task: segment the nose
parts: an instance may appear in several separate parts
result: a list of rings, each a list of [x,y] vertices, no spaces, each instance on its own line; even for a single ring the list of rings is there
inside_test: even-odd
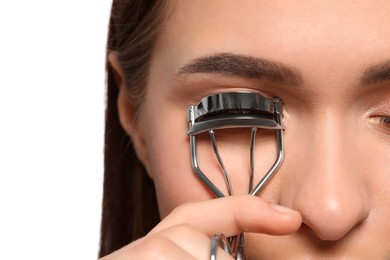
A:
[[[340,118],[330,116],[326,118],[322,117],[321,121],[311,125],[312,130],[308,135],[307,130],[309,126],[305,126],[286,143],[286,161],[290,161],[286,166],[288,172],[282,174],[288,174],[287,182],[283,184],[285,190],[280,195],[281,203],[291,207],[301,212],[304,224],[310,228],[317,237],[323,240],[339,240],[365,220],[368,216],[370,211],[370,205],[369,192],[364,180],[362,172],[361,162],[354,160],[354,154],[359,151],[357,143],[354,139],[356,135],[351,133]],[[297,140],[305,140],[301,142]]]

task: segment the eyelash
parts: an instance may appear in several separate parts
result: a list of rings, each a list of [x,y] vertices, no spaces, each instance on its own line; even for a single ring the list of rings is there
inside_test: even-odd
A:
[[[381,117],[380,122],[381,123],[387,125],[389,125],[390,127],[390,117],[384,116],[385,117]]]

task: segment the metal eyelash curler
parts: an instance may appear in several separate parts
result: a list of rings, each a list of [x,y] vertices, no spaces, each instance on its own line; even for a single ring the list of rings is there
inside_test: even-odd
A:
[[[271,99],[265,97],[258,93],[250,92],[231,92],[215,94],[202,98],[199,104],[188,107],[188,116],[189,130],[187,133],[190,139],[190,147],[192,167],[194,171],[199,178],[214,195],[219,198],[226,196],[207,177],[202,171],[198,165],[197,152],[197,135],[205,132],[209,133],[214,152],[224,178],[228,193],[228,195],[233,195],[232,187],[230,181],[228,173],[224,165],[217,146],[216,139],[215,130],[219,129],[240,128],[251,128],[250,145],[250,177],[248,191],[250,195],[255,196],[259,193],[280,166],[283,159],[283,132],[284,126],[281,125],[282,102],[278,97]],[[265,129],[272,129],[276,131],[277,151],[277,157],[274,163],[268,171],[257,184],[253,188],[254,168],[254,148],[256,133],[258,128]],[[216,259],[217,248],[222,245],[223,250],[231,255],[236,259],[246,259],[244,247],[244,233],[228,238],[219,233],[212,236],[212,245],[210,253],[210,259]]]

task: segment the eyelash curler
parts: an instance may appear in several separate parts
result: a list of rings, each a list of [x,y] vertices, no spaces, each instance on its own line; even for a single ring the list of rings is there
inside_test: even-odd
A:
[[[205,132],[209,133],[213,149],[223,175],[229,196],[233,195],[232,186],[230,182],[229,175],[224,165],[217,146],[215,130],[221,129],[242,128],[251,128],[250,145],[250,177],[248,191],[250,195],[255,196],[261,191],[274,174],[281,164],[283,159],[283,132],[284,126],[281,125],[282,101],[278,98],[267,98],[258,93],[250,92],[230,92],[226,93],[220,93],[204,97],[199,103],[188,108],[188,116],[189,130],[187,133],[190,139],[190,147],[192,168],[198,177],[215,196],[219,198],[225,196],[218,187],[207,178],[198,165],[197,150],[197,135]],[[253,188],[254,168],[254,149],[256,133],[258,128],[263,129],[272,129],[276,131],[277,151],[277,157],[274,163],[258,183]],[[212,244],[209,258],[215,260],[218,246],[222,248],[236,259],[246,259],[244,247],[244,234],[242,233],[234,237],[226,238],[222,233],[217,233],[212,238]]]

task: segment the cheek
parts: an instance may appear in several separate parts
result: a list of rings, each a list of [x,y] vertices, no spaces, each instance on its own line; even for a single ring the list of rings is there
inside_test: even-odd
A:
[[[390,192],[389,188],[390,182],[390,154],[389,143],[382,140],[376,136],[363,136],[364,132],[359,140],[357,135],[355,142],[360,144],[356,149],[354,160],[356,166],[355,171],[361,171],[365,181],[366,182],[371,193],[371,198],[375,208],[375,212],[387,212],[386,215],[382,213],[382,217],[386,216],[386,222],[390,213],[390,209],[389,205],[390,197]]]
[[[211,196],[192,171],[191,165],[189,143],[187,134],[186,111],[183,111],[165,106],[166,109],[155,110],[151,109],[153,111],[160,111],[157,113],[149,113],[147,109],[145,115],[146,122],[145,139],[150,165],[149,170],[149,174],[153,179],[155,184],[159,206],[161,217],[163,217],[170,213],[175,207],[186,202],[193,201],[210,199]],[[158,115],[165,115],[160,117]]]

